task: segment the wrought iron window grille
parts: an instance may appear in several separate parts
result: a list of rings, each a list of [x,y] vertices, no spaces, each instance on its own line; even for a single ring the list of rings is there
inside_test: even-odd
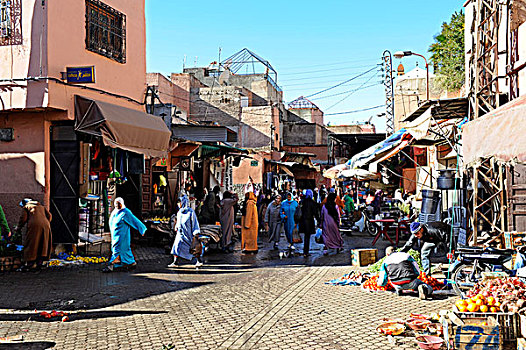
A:
[[[126,15],[107,5],[97,0],[86,0],[86,49],[121,63],[126,63]]]
[[[11,36],[12,29],[11,12],[12,8],[12,4],[10,0],[0,0],[0,38],[7,38]]]

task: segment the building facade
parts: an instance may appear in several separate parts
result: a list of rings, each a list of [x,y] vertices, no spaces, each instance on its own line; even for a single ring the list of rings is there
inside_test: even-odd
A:
[[[55,215],[55,222],[61,221],[65,225],[54,231],[67,231],[75,229],[68,222],[78,222],[79,174],[82,168],[79,140],[75,131],[75,122],[79,107],[77,97],[101,104],[96,107],[102,109],[105,103],[112,108],[121,108],[125,111],[143,113],[146,69],[145,37],[145,1],[107,0],[103,2],[96,0],[71,1],[67,0],[42,1],[32,0],[15,0],[8,2],[8,20],[0,37],[0,95],[1,102],[0,127],[3,136],[0,141],[0,187],[2,202],[11,225],[15,222],[19,213],[18,204],[21,198],[30,197],[43,202]],[[65,201],[72,210],[63,210]]]

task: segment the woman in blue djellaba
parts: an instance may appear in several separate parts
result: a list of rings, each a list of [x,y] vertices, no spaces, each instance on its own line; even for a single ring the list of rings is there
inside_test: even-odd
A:
[[[291,193],[287,193],[286,200],[282,202],[281,207],[282,212],[281,217],[284,222],[284,228],[286,237],[289,244],[289,249],[294,250],[295,248],[293,245],[293,231],[296,226],[296,223],[294,217],[296,211],[298,207],[298,203],[295,199],[294,201]]]
[[[170,268],[177,267],[179,262],[180,258],[187,260],[192,260],[196,257],[196,262],[195,266],[199,267],[203,265],[200,254],[200,244],[196,236],[200,234],[200,229],[198,220],[195,211],[190,206],[188,197],[185,195],[180,198],[180,208],[177,214],[177,221],[174,229],[176,232],[176,236],[172,248],[171,253],[174,257],[173,262],[168,267]]]
[[[129,209],[125,207],[124,200],[120,197],[115,199],[115,208],[111,214],[109,221],[110,231],[111,231],[112,255],[108,266],[102,272],[110,272],[127,269],[130,270],[135,269],[137,265],[131,250],[131,235],[130,228],[137,229],[142,236],[146,231],[146,227]]]

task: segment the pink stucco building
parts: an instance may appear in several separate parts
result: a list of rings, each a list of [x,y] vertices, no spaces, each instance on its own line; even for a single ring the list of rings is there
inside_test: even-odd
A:
[[[12,0],[8,8],[8,16],[2,20],[9,30],[0,33],[0,141],[0,200],[12,225],[17,219],[19,212],[18,203],[20,199],[27,196],[40,200],[53,210],[60,206],[61,196],[52,190],[52,182],[68,185],[68,167],[79,168],[74,157],[68,162],[68,154],[74,154],[78,150],[73,143],[69,150],[68,141],[74,140],[75,95],[143,112],[145,107],[140,103],[144,99],[146,66],[145,43],[145,9],[144,0],[131,1],[127,0],[55,0],[51,1],[31,0]],[[94,67],[94,82],[68,83],[63,75],[69,67]]]

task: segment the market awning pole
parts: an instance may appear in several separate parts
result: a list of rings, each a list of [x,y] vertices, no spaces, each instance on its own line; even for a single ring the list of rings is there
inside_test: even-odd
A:
[[[477,207],[478,199],[478,168],[476,165],[473,170],[473,209],[473,245],[475,246],[477,245],[478,223],[477,224],[478,218],[478,214],[477,216],[478,211]]]
[[[499,176],[500,196],[500,214],[501,228],[502,232],[505,232],[505,208],[506,210],[504,203],[504,184],[503,173],[504,175],[503,169],[503,165],[500,161],[499,164]]]

